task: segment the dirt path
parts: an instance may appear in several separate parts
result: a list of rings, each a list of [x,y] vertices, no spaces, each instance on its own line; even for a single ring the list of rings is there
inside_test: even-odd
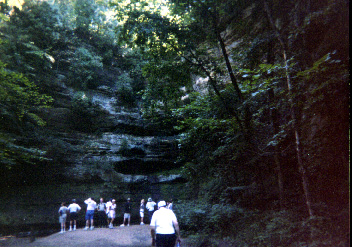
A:
[[[149,225],[134,225],[127,227],[116,227],[115,229],[97,228],[91,231],[90,230],[86,231],[82,229],[77,229],[76,231],[68,232],[61,234],[57,233],[43,238],[37,238],[34,242],[30,243],[28,238],[20,239],[14,238],[2,243],[0,241],[0,246],[10,246],[33,247],[41,246],[52,247],[84,247],[88,246],[101,247],[147,247],[151,246],[150,228]]]

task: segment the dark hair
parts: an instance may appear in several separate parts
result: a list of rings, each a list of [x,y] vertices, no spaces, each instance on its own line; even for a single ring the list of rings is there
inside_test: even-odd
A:
[[[76,200],[77,199],[72,199],[72,203],[73,201],[75,204]]]

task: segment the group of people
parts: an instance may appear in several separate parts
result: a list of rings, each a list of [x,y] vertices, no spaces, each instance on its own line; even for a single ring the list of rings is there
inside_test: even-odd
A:
[[[94,218],[96,218],[98,222],[98,226],[103,227],[108,227],[112,229],[114,228],[113,226],[116,215],[116,207],[117,207],[115,199],[110,199],[106,204],[103,198],[100,198],[100,202],[96,203],[92,198],[87,198],[84,202],[87,206],[85,217],[86,225],[84,230],[94,230]],[[75,231],[78,217],[78,213],[82,208],[76,203],[76,199],[73,199],[71,203],[67,208],[63,202],[59,210],[59,221],[61,225],[61,229],[60,233],[66,232],[66,221],[69,214],[70,222],[69,231]],[[131,207],[130,198],[128,198],[124,206],[124,217],[123,224],[120,226],[130,225],[131,211]]]
[[[176,216],[173,211],[173,207],[172,200],[167,202],[163,201],[156,203],[150,197],[145,205],[145,199],[141,200],[139,209],[140,217],[140,224],[144,226],[144,214],[146,209],[150,220],[152,243],[153,246],[162,247],[174,247],[176,242],[176,241],[181,242],[180,235],[180,231]],[[95,212],[98,225],[102,227],[107,226],[111,229],[113,228],[114,221],[116,217],[116,199],[111,199],[105,203],[103,198],[100,198],[100,202],[97,204],[91,197],[84,201],[87,206],[85,217],[86,223],[84,230],[94,230],[94,218]],[[69,231],[75,231],[78,217],[78,213],[82,208],[77,204],[75,199],[73,199],[71,204],[67,207],[62,202],[59,212],[59,220],[61,224],[61,229],[60,233],[64,233],[66,228],[66,221],[68,214],[70,220]],[[124,205],[124,213],[123,222],[120,226],[122,227],[130,225],[131,213],[132,205],[129,197]]]
[[[70,224],[69,231],[75,231],[76,229],[77,221],[78,217],[78,213],[81,209],[81,207],[77,204],[75,199],[73,199],[71,204],[67,207],[66,207],[64,202],[62,203],[60,208],[59,211],[59,221],[61,225],[61,229],[60,233],[64,233],[66,228],[66,222],[67,216],[69,213],[70,217]]]

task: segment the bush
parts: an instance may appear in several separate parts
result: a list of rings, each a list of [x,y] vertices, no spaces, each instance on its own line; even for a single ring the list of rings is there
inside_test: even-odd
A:
[[[208,213],[211,207],[210,205],[205,203],[203,204],[195,202],[178,202],[177,204],[177,208],[175,208],[175,214],[177,215],[178,221],[180,225],[181,230],[186,232],[187,235],[192,234],[198,232],[206,227]]]
[[[102,59],[101,57],[95,54],[91,51],[83,47],[79,47],[75,52],[72,59],[71,65],[69,66],[70,74],[70,79],[74,86],[78,88],[83,89],[89,88],[93,89],[97,87],[98,75],[97,71],[101,70],[103,68]]]
[[[232,235],[234,231],[233,231],[236,225],[236,222],[240,221],[243,216],[244,216],[244,212],[242,209],[232,205],[220,204],[216,204],[212,206],[208,216],[207,223],[207,229],[209,233],[215,232],[219,234],[219,236],[227,236]]]
[[[338,215],[327,217],[319,216],[308,218],[297,211],[245,211],[233,205],[221,204],[212,204],[196,201],[194,202],[178,202],[175,210],[183,236],[187,238],[187,243],[191,246],[236,246],[240,247],[249,246],[320,246],[348,246],[349,240],[349,234],[347,234],[349,225],[349,211],[342,212]]]
[[[118,81],[116,84],[116,95],[117,95],[120,102],[124,105],[130,106],[134,106],[136,102],[136,98],[133,91],[132,85],[133,81],[131,77],[130,77],[128,73],[125,73],[120,76]]]
[[[91,100],[83,93],[82,92],[80,93],[76,93],[73,100],[71,107],[72,115],[71,113],[71,118],[72,128],[76,130],[89,133],[89,132],[93,132],[97,130],[98,126],[97,120],[98,122],[99,118],[98,117],[101,112],[97,105],[93,104]]]
[[[212,205],[208,203],[194,202],[178,202],[177,209],[174,210],[178,218],[181,230],[186,231],[186,235],[193,234],[202,232],[206,234],[211,233],[221,237],[231,235],[235,227],[235,223],[241,219],[244,215],[244,211],[241,209],[233,205],[217,204]]]

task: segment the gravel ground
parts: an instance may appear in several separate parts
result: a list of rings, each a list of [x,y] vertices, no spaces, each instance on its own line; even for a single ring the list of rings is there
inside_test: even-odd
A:
[[[101,228],[96,228],[93,230],[86,231],[82,229],[77,229],[76,231],[68,232],[62,234],[56,233],[46,237],[38,238],[33,242],[30,243],[30,238],[8,238],[10,239],[0,241],[0,246],[10,246],[33,247],[39,246],[54,247],[84,247],[88,246],[99,247],[147,247],[151,246],[150,228],[149,225],[134,225],[127,227],[115,227],[115,229]]]

